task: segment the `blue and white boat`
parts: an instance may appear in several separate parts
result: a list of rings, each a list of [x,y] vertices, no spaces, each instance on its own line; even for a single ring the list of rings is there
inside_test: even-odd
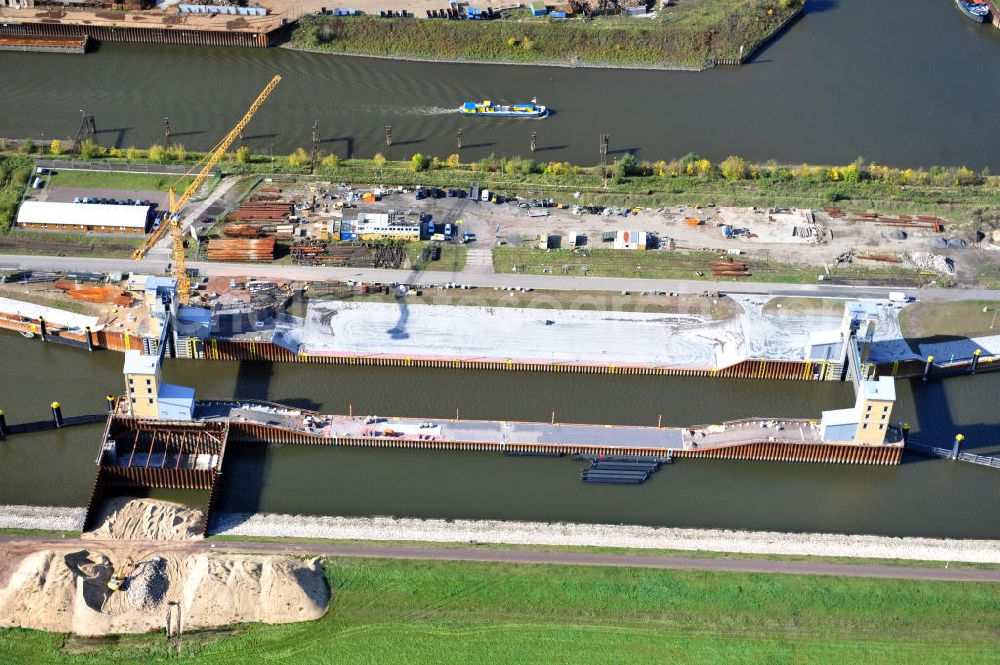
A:
[[[537,104],[537,99],[533,98],[529,104],[496,104],[488,100],[481,102],[466,102],[458,109],[459,113],[465,115],[499,117],[542,118],[548,114],[547,107]]]
[[[968,18],[979,23],[983,23],[989,18],[990,12],[989,6],[981,0],[954,0],[961,12]]]

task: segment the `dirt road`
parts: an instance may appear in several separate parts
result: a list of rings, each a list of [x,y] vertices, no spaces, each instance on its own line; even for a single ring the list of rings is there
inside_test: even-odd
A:
[[[1000,583],[1000,569],[911,566],[900,566],[866,563],[834,563],[811,560],[795,560],[687,557],[677,556],[551,551],[539,551],[487,548],[457,548],[385,545],[381,544],[347,544],[331,542],[219,541],[103,541],[87,540],[87,547],[104,546],[118,550],[124,547],[144,550],[199,552],[207,550],[232,553],[286,554],[300,556],[355,557],[425,560],[464,561],[650,568],[720,572],[763,573],[973,582]],[[2,568],[8,570],[27,553],[43,549],[65,549],[82,546],[79,540],[5,536],[0,538]],[[0,585],[5,584],[7,575],[0,569]]]

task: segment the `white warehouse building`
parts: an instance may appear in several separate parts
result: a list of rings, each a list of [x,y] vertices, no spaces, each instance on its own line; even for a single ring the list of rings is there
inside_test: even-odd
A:
[[[30,229],[69,231],[90,231],[100,233],[145,233],[149,218],[151,207],[146,205],[126,205],[96,204],[26,201],[21,205],[17,218],[17,226]]]

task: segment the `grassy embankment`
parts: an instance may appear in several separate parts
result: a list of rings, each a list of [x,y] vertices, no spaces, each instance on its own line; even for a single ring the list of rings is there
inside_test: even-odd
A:
[[[742,45],[747,54],[765,40],[800,6],[798,0],[689,0],[659,11],[655,18],[611,17],[555,19],[531,16],[527,8],[505,12],[502,19],[487,21],[403,20],[365,16],[349,18],[310,16],[301,19],[289,39],[292,47],[333,53],[430,60],[664,68],[704,68],[718,59],[737,59]]]
[[[568,250],[542,250],[530,247],[504,247],[493,248],[494,269],[498,272],[507,273],[607,277],[636,277],[656,279],[685,279],[710,281],[720,279],[713,276],[708,262],[718,259],[718,253],[693,251],[688,253],[650,251],[642,252],[608,249]],[[738,281],[794,283],[817,283],[819,275],[826,275],[821,268],[743,256],[736,258],[746,263],[752,276],[732,278]],[[832,272],[831,277],[840,280],[884,280],[911,285],[926,285],[941,277],[923,274],[917,270],[888,266],[869,267],[847,264]]]
[[[1000,316],[996,316],[998,303],[994,301],[969,300],[945,303],[921,302],[910,304],[900,311],[899,320],[901,329],[906,339],[917,340],[935,337],[965,337],[986,336],[1000,334]]]
[[[22,630],[0,630],[0,661],[25,665],[71,663],[174,663],[223,665],[251,660],[278,663],[579,663],[722,663],[833,662],[902,664],[998,662],[994,644],[1000,635],[1000,589],[997,585],[870,579],[482,563],[341,559],[327,561],[327,577],[334,595],[329,613],[317,622],[277,626],[251,625],[213,633],[191,634],[175,645],[164,642],[162,635],[126,636],[112,640],[87,640]]]

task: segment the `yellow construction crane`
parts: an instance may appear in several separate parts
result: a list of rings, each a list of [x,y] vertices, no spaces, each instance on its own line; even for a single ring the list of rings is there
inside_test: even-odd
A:
[[[176,278],[180,304],[188,304],[190,300],[190,281],[186,270],[183,237],[180,220],[180,211],[200,188],[208,177],[210,173],[238,137],[254,115],[281,80],[281,75],[275,75],[258,96],[243,117],[222,140],[182,177],[188,177],[197,172],[193,180],[177,199],[173,186],[169,190],[168,214],[159,228],[153,232],[135,252],[133,256],[134,260],[141,260],[150,251],[166,232],[168,221],[173,238],[173,273]]]

